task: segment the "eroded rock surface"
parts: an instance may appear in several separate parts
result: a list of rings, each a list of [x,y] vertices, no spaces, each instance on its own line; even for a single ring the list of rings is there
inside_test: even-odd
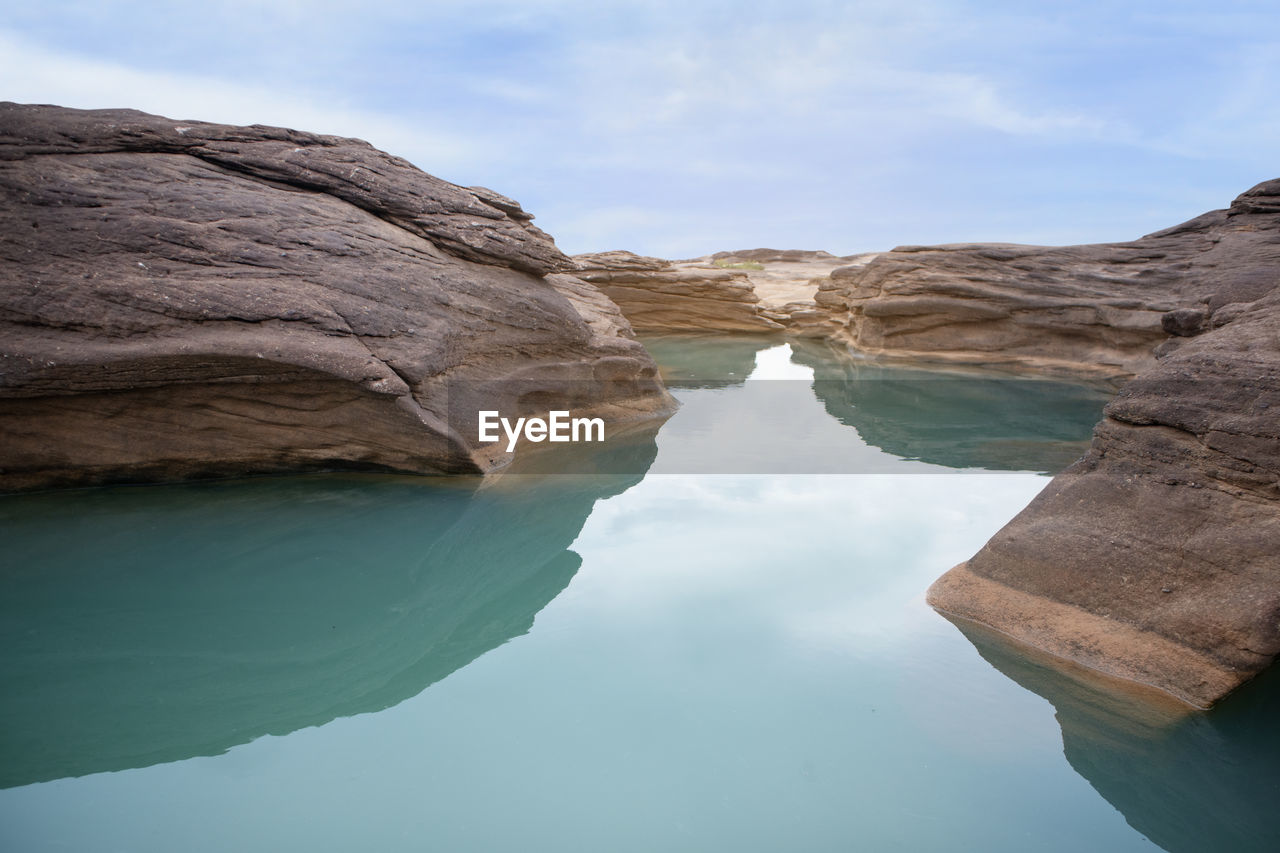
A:
[[[1183,224],[1131,242],[1060,247],[987,244],[900,247],[876,257],[863,267],[835,270],[815,298],[840,328],[835,337],[865,353],[1023,366],[1043,371],[1128,377],[1154,365],[1153,349],[1170,335],[1194,335],[1226,320],[1230,305],[1248,304],[1274,287],[1280,210],[1276,204],[1277,182],[1264,183],[1239,197],[1228,210],[1212,211]]]
[[[1087,456],[1059,476],[971,560],[946,574],[930,589],[929,601],[940,610],[979,622],[1025,643],[1108,674],[1157,687],[1196,707],[1207,707],[1267,667],[1280,652],[1280,226],[1280,181],[1271,181],[1243,195],[1229,210],[1148,240],[1166,240],[1183,232],[1198,243],[1217,235],[1169,289],[1185,301],[1160,303],[1164,327],[1178,335],[1159,345],[1149,364],[1108,406]]]
[[[690,265],[618,251],[574,256],[579,266],[576,275],[597,286],[618,305],[634,328],[640,331],[760,331],[781,329],[781,325],[766,316],[745,272],[711,265]]]
[[[0,112],[0,489],[348,466],[423,472],[482,472],[504,463],[502,455],[476,443],[474,406],[528,413],[568,402],[617,420],[652,414],[672,406],[651,361],[616,308],[593,287],[563,273],[574,266],[515,202],[488,189],[455,187],[361,141],[261,126],[239,127],[173,120],[129,110],[86,111],[5,103]]]
[[[731,331],[786,332],[799,335],[821,337],[836,329],[826,311],[818,309],[813,299],[824,279],[837,268],[863,263],[874,255],[839,257],[823,251],[756,249],[719,253],[689,260],[673,261],[616,251],[573,256],[579,267],[577,275],[597,285],[616,302],[636,330],[646,332],[699,331]]]

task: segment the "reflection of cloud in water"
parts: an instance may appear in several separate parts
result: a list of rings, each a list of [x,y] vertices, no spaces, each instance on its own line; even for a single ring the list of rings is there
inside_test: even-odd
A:
[[[507,478],[476,489],[476,480],[377,476],[315,476],[185,485],[104,489],[0,499],[5,595],[0,602],[0,755],[0,787],[150,765],[221,752],[266,734],[278,734],[396,705],[530,628],[537,613],[561,592],[579,568],[580,557],[567,549],[597,500],[630,487],[640,475]],[[651,428],[597,453],[622,453],[636,466],[654,453]]]
[[[624,494],[600,503],[573,546],[589,565],[609,565],[609,572],[587,572],[574,583],[590,586],[594,601],[619,619],[638,619],[686,605],[700,606],[710,594],[751,608],[745,617],[761,621],[759,628],[807,646],[836,653],[859,653],[879,642],[901,642],[906,621],[932,618],[922,604],[922,592],[939,571],[964,559],[1048,482],[1036,475],[975,475],[970,477],[816,476],[652,476]],[[798,573],[808,585],[820,583],[832,594],[815,601],[810,588],[795,588]],[[796,571],[796,559],[807,561],[803,573]]]

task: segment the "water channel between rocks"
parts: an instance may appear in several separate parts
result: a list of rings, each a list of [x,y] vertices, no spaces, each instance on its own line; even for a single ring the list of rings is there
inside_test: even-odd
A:
[[[937,372],[840,360],[821,347],[752,338],[665,337],[647,340],[682,408],[664,424],[634,430],[559,467],[552,454],[490,481],[342,474],[83,490],[0,498],[0,737],[0,850],[341,851],[1278,850],[1280,786],[1280,683],[1268,675],[1206,716],[1138,702],[937,616],[923,601],[930,581],[974,552],[1084,449],[1107,396],[1105,389],[977,372]]]

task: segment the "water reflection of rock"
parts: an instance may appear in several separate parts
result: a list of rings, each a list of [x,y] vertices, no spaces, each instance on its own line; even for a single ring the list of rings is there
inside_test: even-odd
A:
[[[1280,715],[1280,671],[1268,671],[1208,712],[1194,712],[1160,694],[1134,694],[1132,686],[1114,682],[1020,646],[1015,648],[997,634],[962,620],[953,620],[986,660],[1023,687],[1045,698],[1055,707],[1062,732],[1065,756],[1072,767],[1121,813],[1133,828],[1171,853],[1204,853],[1220,851],[1269,853],[1280,849],[1280,731],[1275,722]]]
[[[670,388],[715,388],[728,387],[741,384],[754,369],[756,353],[777,345],[782,340],[772,335],[749,334],[687,335],[644,335],[643,343],[659,366],[664,383]]]
[[[410,698],[486,652],[528,631],[536,614],[566,587],[581,563],[569,548],[597,500],[619,493],[638,481],[656,453],[651,424],[579,459],[578,470],[606,473],[479,480],[337,475],[169,486],[98,489],[0,500],[0,529],[5,539],[0,614],[0,788],[211,755],[266,734],[281,735],[341,717],[384,709]]]
[[[1111,390],[1080,384],[993,374],[940,372],[840,358],[825,344],[801,341],[792,343],[794,362],[814,368],[814,392],[831,416],[858,431],[863,440],[896,456],[957,468],[1057,472],[1084,454]]]

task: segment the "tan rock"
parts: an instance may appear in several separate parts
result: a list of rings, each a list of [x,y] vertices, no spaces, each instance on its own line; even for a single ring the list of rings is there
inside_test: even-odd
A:
[[[879,355],[1025,367],[1044,372],[1129,377],[1155,364],[1154,348],[1172,334],[1194,334],[1206,315],[1208,299],[1245,303],[1266,293],[1274,282],[1274,247],[1271,239],[1280,215],[1256,198],[1257,189],[1238,198],[1230,210],[1212,211],[1183,224],[1131,242],[1061,247],[985,244],[901,247],[880,255],[861,267],[835,270],[815,300],[841,328],[833,337],[862,352]]]
[[[817,308],[814,297],[832,270],[866,262],[874,255],[839,257],[820,251],[756,249],[721,253],[694,259],[674,261],[638,256],[624,250],[575,256],[580,277],[597,285],[615,301],[638,331],[741,331],[786,332],[804,336],[822,337],[834,329],[826,312]]]

